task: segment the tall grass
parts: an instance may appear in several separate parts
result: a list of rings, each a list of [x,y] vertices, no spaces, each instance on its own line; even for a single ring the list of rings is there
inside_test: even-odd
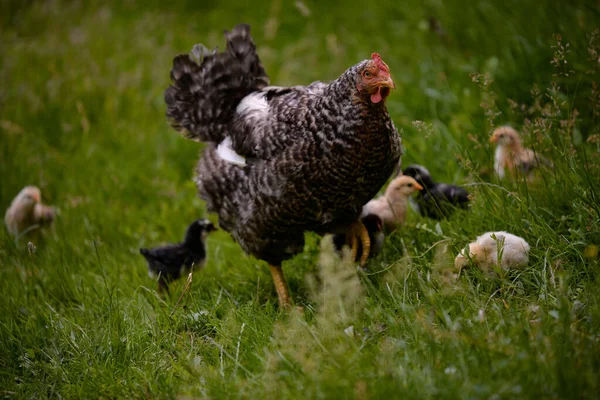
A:
[[[598,279],[600,152],[599,13],[595,2],[480,1],[336,2],[186,2],[8,1],[0,1],[0,202],[5,208],[26,183],[41,186],[44,201],[61,209],[55,226],[17,243],[0,228],[0,389],[3,396],[22,398],[161,397],[254,398],[595,398],[600,394],[600,289]],[[404,137],[405,163],[425,164],[437,180],[465,184],[475,197],[471,209],[439,224],[410,213],[407,225],[387,238],[383,252],[362,271],[333,254],[327,243],[309,233],[305,251],[283,266],[295,300],[305,312],[281,313],[266,265],[245,255],[224,231],[210,236],[207,268],[193,276],[192,291],[175,307],[184,282],[173,284],[173,297],[159,298],[137,248],[180,239],[189,221],[206,214],[190,179],[201,145],[180,138],[165,123],[163,97],[173,56],[199,43],[224,46],[221,31],[243,21],[250,23],[264,64],[273,84],[284,85],[334,79],[346,68],[378,50],[389,65],[398,88],[389,98],[388,109]],[[472,269],[456,277],[451,268],[455,254],[478,235],[489,230],[506,230],[523,237],[532,245],[530,266],[523,270],[490,277]],[[522,132],[525,144],[553,160],[554,167],[539,174],[534,183],[501,181],[492,175],[493,150],[486,141],[494,127],[508,123]],[[33,255],[26,250],[27,239],[38,247]]]

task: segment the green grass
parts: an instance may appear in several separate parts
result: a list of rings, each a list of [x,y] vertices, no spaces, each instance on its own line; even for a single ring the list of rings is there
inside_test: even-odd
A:
[[[598,249],[600,245],[600,105],[598,64],[600,15],[596,2],[506,1],[305,2],[311,14],[306,16],[291,2],[146,2],[0,1],[0,205],[5,208],[26,183],[41,186],[44,201],[62,210],[54,227],[33,237],[38,251],[32,255],[0,228],[0,395],[10,398],[140,398],[492,398],[600,398],[600,293]],[[406,226],[386,239],[385,251],[370,263],[366,274],[320,248],[318,238],[310,234],[305,251],[283,266],[296,303],[304,306],[304,315],[281,313],[266,264],[249,257],[222,230],[209,238],[209,264],[195,276],[191,292],[171,315],[185,282],[174,283],[171,298],[159,299],[137,248],[179,240],[189,221],[206,214],[190,179],[202,145],[181,138],[166,125],[163,97],[173,56],[199,43],[224,46],[221,31],[243,21],[250,23],[264,64],[273,84],[283,85],[333,79],[348,67],[378,50],[389,65],[398,88],[389,98],[388,108],[402,134],[406,153],[403,164],[422,163],[441,181],[467,184],[476,197],[472,209],[439,224],[410,214]],[[506,230],[523,237],[532,245],[530,267],[504,276],[488,277],[472,269],[456,279],[447,269],[459,249],[487,230]],[[532,184],[501,182],[490,175],[494,151],[486,142],[492,127],[507,123],[521,130],[527,145],[552,158],[556,166]],[[444,31],[440,34],[430,29],[428,17],[435,17]],[[560,34],[567,53],[564,64],[555,34]]]

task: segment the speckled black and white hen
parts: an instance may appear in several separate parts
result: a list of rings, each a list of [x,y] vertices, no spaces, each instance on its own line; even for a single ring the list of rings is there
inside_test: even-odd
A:
[[[351,67],[331,83],[315,82],[307,86],[272,87],[257,54],[248,25],[238,25],[230,32],[225,32],[227,46],[224,52],[207,52],[205,46],[196,46],[192,56],[180,55],[174,59],[171,73],[172,85],[166,90],[167,116],[173,126],[190,138],[209,143],[199,161],[196,180],[200,196],[206,201],[208,210],[219,214],[219,225],[230,233],[246,252],[269,263],[281,305],[290,305],[290,300],[280,263],[303,250],[305,230],[321,234],[348,232],[359,237],[368,254],[369,238],[364,225],[358,220],[362,206],[376,194],[394,170],[401,155],[400,137],[387,112],[385,100],[394,86],[388,67],[378,54]]]
[[[470,201],[469,194],[464,188],[454,185],[435,182],[426,168],[420,165],[415,164],[405,168],[402,175],[411,176],[424,188],[413,202],[414,206],[421,215],[434,219],[440,219],[448,217],[453,213],[456,208],[467,209]]]
[[[166,245],[150,249],[140,248],[140,252],[145,258],[148,264],[148,269],[150,277],[158,280],[158,286],[159,292],[164,291],[168,291],[168,283],[172,281],[176,280],[189,273],[193,268],[197,270],[201,269],[204,265],[206,261],[206,251],[205,242],[208,234],[216,229],[210,221],[203,219],[193,222],[187,228],[184,240],[182,243]]]

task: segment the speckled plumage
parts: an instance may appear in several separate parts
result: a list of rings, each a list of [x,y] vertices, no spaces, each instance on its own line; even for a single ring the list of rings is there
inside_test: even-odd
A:
[[[197,140],[211,143],[206,147],[197,167],[196,181],[200,195],[206,201],[208,210],[219,214],[219,225],[229,232],[245,251],[272,264],[278,264],[303,249],[305,230],[319,233],[340,232],[358,219],[362,206],[376,194],[394,170],[401,154],[400,137],[389,116],[384,101],[369,101],[376,95],[359,90],[362,70],[374,63],[366,59],[352,67],[330,84],[315,82],[307,86],[270,87],[246,25],[239,25],[226,35],[229,44],[225,52],[205,55],[201,66],[185,55],[175,58],[172,73],[173,84],[165,93],[168,117],[176,128],[185,130],[188,136]],[[232,149],[246,160],[246,165],[237,165],[221,159],[216,146],[228,137],[231,141]]]

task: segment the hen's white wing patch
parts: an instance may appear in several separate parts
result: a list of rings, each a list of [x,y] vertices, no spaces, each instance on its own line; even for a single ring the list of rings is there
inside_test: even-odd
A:
[[[232,141],[230,137],[226,137],[217,147],[217,153],[221,159],[230,163],[237,165],[242,166],[246,165],[246,161],[244,157],[235,152],[232,147]]]
[[[265,97],[265,92],[256,92],[258,93],[253,93],[243,98],[239,104],[236,109],[236,114],[241,117],[245,119],[251,120],[253,122],[257,122],[263,119],[267,118],[269,111],[269,105]]]

